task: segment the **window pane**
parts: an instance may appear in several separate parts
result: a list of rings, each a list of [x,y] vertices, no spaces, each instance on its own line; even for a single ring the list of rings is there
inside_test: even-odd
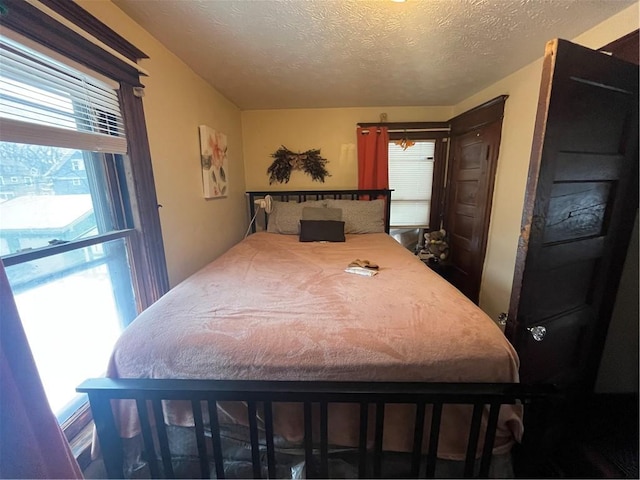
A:
[[[53,128],[123,137],[121,143],[125,142],[123,121],[121,116],[117,93],[112,85],[108,85],[8,38],[0,36],[0,58],[2,62],[0,73],[0,117]]]
[[[104,155],[95,153],[55,147],[4,142],[0,142],[0,176],[12,180],[0,183],[0,256],[31,249],[43,247],[53,243],[67,242],[114,230],[113,211],[114,207],[106,201],[105,190]]]
[[[391,227],[414,227],[427,228],[429,224],[430,207],[433,183],[433,176],[435,144],[435,140],[420,140],[406,150],[394,142],[389,142],[389,187],[393,190],[391,200]]]
[[[124,238],[113,241],[7,267],[6,271],[15,296],[17,307],[51,407],[61,422],[70,412],[68,408],[78,396],[74,388],[85,379],[102,375],[106,369],[110,352],[124,324],[129,323],[135,312]]]
[[[430,206],[430,201],[391,201],[391,216],[393,227],[419,227],[429,224]]]

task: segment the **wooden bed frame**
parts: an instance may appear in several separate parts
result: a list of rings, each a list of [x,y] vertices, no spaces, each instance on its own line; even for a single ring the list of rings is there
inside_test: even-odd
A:
[[[293,191],[248,191],[250,216],[253,219],[256,214],[256,210],[255,201],[269,195],[275,200],[284,202],[293,201],[300,203],[305,201],[329,199],[366,200],[373,200],[381,198],[385,199],[385,232],[390,233],[390,224],[391,194],[393,190],[387,189],[374,189],[362,190],[353,189],[349,190],[315,190]],[[256,233],[256,224],[254,221],[251,226],[252,233]],[[265,211],[264,216],[265,229],[268,222],[268,216]]]
[[[246,401],[249,426],[253,478],[260,478],[263,465],[260,458],[266,453],[266,469],[269,478],[274,478],[276,466],[272,410],[272,402],[302,403],[304,415],[304,456],[307,477],[329,478],[328,412],[330,403],[353,403],[360,406],[359,441],[357,460],[359,478],[380,478],[386,453],[382,447],[385,405],[397,403],[414,405],[416,412],[412,453],[407,453],[410,465],[407,471],[410,477],[434,478],[436,470],[437,451],[442,409],[447,404],[464,404],[473,406],[464,466],[464,477],[488,477],[500,405],[520,403],[526,405],[555,396],[551,385],[525,385],[514,383],[428,383],[291,381],[194,380],[174,379],[120,379],[97,378],[85,380],[76,390],[88,395],[107,475],[111,478],[123,478],[123,442],[117,429],[111,401],[115,399],[132,399],[136,402],[144,447],[144,457],[148,464],[150,475],[155,478],[174,478],[174,472],[161,402],[165,400],[184,400],[190,402],[195,422],[195,432],[201,476],[209,479],[211,452],[217,478],[224,478],[220,431],[217,419],[217,401]],[[391,189],[377,190],[251,191],[247,193],[251,219],[257,213],[255,201],[269,194],[276,200],[301,202],[328,198],[358,200],[386,199],[385,231],[389,233]],[[366,449],[369,406],[375,406],[374,450]],[[319,444],[313,444],[311,411],[319,406],[320,411]],[[259,445],[257,414],[259,407],[264,409],[266,445]],[[423,431],[426,407],[432,408],[432,420],[428,432]],[[480,436],[484,432],[484,445],[478,468],[476,454]],[[211,425],[205,425],[202,401],[212,420]],[[421,448],[426,434],[429,440],[428,453],[424,455]],[[205,427],[211,427],[211,440],[206,440]],[[482,416],[488,419],[486,430],[482,426]],[[254,222],[251,230],[257,231]]]
[[[511,383],[432,383],[390,382],[325,382],[189,380],[151,379],[118,379],[99,378],[85,380],[76,391],[88,394],[108,478],[123,478],[123,447],[111,406],[112,399],[132,399],[136,402],[144,444],[145,458],[152,478],[175,478],[162,410],[162,400],[185,400],[190,402],[194,418],[201,478],[210,478],[209,461],[201,403],[206,401],[211,423],[211,442],[216,478],[224,478],[220,431],[217,419],[217,401],[246,401],[249,423],[253,477],[261,478],[261,448],[258,440],[257,413],[259,403],[264,407],[268,478],[275,478],[274,436],[272,410],[272,402],[303,403],[304,416],[304,453],[307,478],[329,478],[328,407],[329,403],[354,403],[360,406],[358,469],[358,478],[381,478],[383,457],[382,442],[385,405],[396,403],[415,405],[416,413],[413,448],[411,455],[410,478],[434,478],[442,407],[448,404],[466,404],[474,406],[464,465],[464,478],[487,478],[489,471],[500,405],[519,403],[526,405],[534,401],[548,399],[555,393],[550,385],[527,385]],[[369,452],[366,446],[369,404],[375,405],[374,450]],[[320,406],[320,444],[313,446],[311,413],[313,404]],[[481,420],[486,406],[489,410],[483,450],[478,471],[475,456],[481,432]],[[432,409],[432,420],[429,431],[429,447],[426,460],[420,449],[424,438],[425,409],[429,405]],[[161,466],[158,461],[154,438],[158,440]],[[154,422],[148,420],[152,414]]]

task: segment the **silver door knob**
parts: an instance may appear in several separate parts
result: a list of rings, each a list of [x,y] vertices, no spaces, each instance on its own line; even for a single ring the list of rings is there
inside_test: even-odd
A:
[[[532,327],[528,327],[527,329],[531,334],[534,340],[539,342],[543,340],[546,334],[546,328],[543,326],[536,326]]]

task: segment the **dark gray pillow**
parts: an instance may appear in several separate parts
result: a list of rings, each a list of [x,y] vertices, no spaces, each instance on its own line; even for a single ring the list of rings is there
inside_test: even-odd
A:
[[[314,242],[318,241],[337,242],[345,242],[345,236],[344,231],[345,223],[341,221],[329,220],[300,220],[300,231],[299,242]]]

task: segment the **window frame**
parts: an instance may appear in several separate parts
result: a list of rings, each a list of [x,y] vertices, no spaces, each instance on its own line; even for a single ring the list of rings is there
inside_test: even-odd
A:
[[[156,196],[146,125],[140,91],[142,87],[138,70],[95,45],[63,25],[51,20],[47,15],[28,3],[18,0],[5,0],[7,11],[0,18],[0,24],[64,56],[114,80],[120,84],[118,92],[123,118],[127,131],[128,163],[126,175],[131,204],[134,210],[131,260],[134,286],[139,311],[143,310],[168,291],[169,285]],[[134,61],[149,57],[75,3],[62,0],[40,0],[43,4],[65,17],[124,56]]]
[[[0,17],[1,25],[119,83],[118,93],[123,119],[127,133],[128,160],[124,177],[115,180],[126,182],[126,201],[132,213],[131,228],[84,240],[76,241],[3,257],[3,263],[8,266],[42,255],[47,256],[105,241],[105,237],[128,237],[130,248],[128,253],[131,269],[131,277],[135,294],[137,311],[141,312],[153,303],[169,290],[169,284],[150,152],[142,102],[142,87],[139,71],[81,36],[28,3],[20,0],[3,0],[5,10]],[[40,3],[51,9],[133,62],[149,57],[74,2],[63,0],[40,0]],[[62,427],[70,443],[77,444],[76,457],[87,459],[87,452],[91,442],[86,433],[91,421],[90,411],[85,403]]]
[[[390,122],[386,123],[358,123],[359,127],[365,128],[376,127],[387,127],[389,132],[389,143],[405,138],[411,140],[435,140],[434,163],[430,218],[429,219],[429,231],[439,230],[444,220],[445,204],[446,174],[450,132],[451,127],[449,122]]]
[[[433,193],[433,181],[435,177],[435,149],[437,145],[437,140],[433,139],[421,139],[419,140],[412,140],[414,144],[405,148],[398,145],[398,140],[395,141],[391,140],[388,142],[389,154],[388,177],[389,175],[389,187],[393,190],[394,194],[391,200],[391,229],[405,230],[418,229],[422,231],[429,229],[431,224],[431,197]],[[418,143],[426,143],[428,142],[433,144],[433,153],[431,156],[431,188],[428,201],[429,205],[429,216],[426,220],[427,225],[417,223],[409,225],[401,225],[393,222],[393,216],[394,204],[399,205],[404,201],[414,202],[423,201],[423,199],[414,198],[393,198],[394,195],[403,196],[409,195],[411,191],[400,188],[396,183],[392,184],[392,178],[404,177],[406,173],[399,173],[403,169],[398,169],[396,162],[407,160],[398,158],[406,152],[409,154],[416,153],[411,150],[416,148]],[[421,179],[411,176],[414,182],[422,183]],[[428,176],[428,172],[422,172],[423,175]],[[401,140],[406,140],[406,136],[403,136]],[[392,155],[392,145],[395,152]],[[418,189],[420,187],[414,184]],[[428,170],[427,166],[423,167]]]
[[[432,182],[431,207],[428,231],[440,230],[443,220],[444,222],[446,178],[446,162],[448,151],[449,141],[448,132],[446,136],[437,134],[434,132],[415,132],[413,135],[409,134],[396,137],[390,135],[390,142],[404,138],[412,140],[435,140],[433,177]]]

